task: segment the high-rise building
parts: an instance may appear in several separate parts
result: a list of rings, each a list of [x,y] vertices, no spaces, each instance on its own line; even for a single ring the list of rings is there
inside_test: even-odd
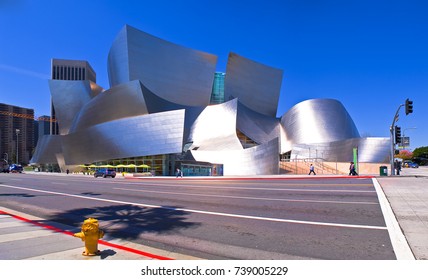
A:
[[[39,139],[44,135],[49,135],[50,133],[50,126],[51,120],[50,116],[43,115],[38,118],[36,122],[35,120],[35,137],[34,141],[37,146],[38,139]]]
[[[75,60],[56,59],[52,59],[51,68],[51,80],[88,80],[96,83],[96,74],[92,67],[87,61]],[[52,117],[50,125],[50,134],[58,134],[58,126],[56,122],[55,113],[55,109],[51,101],[51,115]]]
[[[34,110],[1,103],[0,104],[0,150],[1,160],[6,159],[9,163],[16,162],[23,164],[27,164],[31,157],[35,146],[34,143]]]

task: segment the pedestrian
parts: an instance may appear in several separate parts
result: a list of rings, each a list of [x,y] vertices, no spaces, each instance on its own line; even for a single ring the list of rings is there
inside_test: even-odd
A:
[[[394,163],[394,167],[396,171],[396,175],[400,175],[401,167],[401,162],[396,159]]]
[[[67,169],[66,172],[66,174],[69,174],[69,169]]]
[[[180,176],[182,179],[182,171],[178,168],[177,167],[176,178],[178,178]]]
[[[358,174],[355,169],[355,165],[354,162],[350,162],[350,166],[349,168],[350,172],[349,170],[349,175],[356,176],[354,175],[358,175]]]
[[[317,174],[315,173],[313,164],[310,164],[310,171],[308,175],[311,175],[312,172],[315,176]]]

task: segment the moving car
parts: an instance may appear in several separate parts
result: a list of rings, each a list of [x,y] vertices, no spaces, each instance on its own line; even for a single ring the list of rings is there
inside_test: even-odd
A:
[[[20,165],[16,164],[11,164],[9,167],[9,171],[12,173],[22,173],[23,169],[24,168]]]
[[[402,165],[402,167],[407,168],[419,168],[419,165],[417,163],[410,161],[404,161]]]
[[[114,169],[100,169],[96,171],[95,170],[94,176],[95,178],[100,177],[106,178],[107,177],[115,178],[116,174],[116,173]]]

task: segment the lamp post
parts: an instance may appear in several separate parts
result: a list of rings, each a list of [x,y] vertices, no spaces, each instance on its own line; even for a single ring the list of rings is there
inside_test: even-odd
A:
[[[16,143],[17,141],[16,150],[16,164],[19,164],[19,137],[20,129],[16,129]]]

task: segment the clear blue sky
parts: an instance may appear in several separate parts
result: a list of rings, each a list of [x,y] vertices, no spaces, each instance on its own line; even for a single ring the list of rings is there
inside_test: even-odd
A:
[[[407,97],[414,101],[414,113],[406,116],[402,108],[398,124],[407,136],[411,136],[411,148],[428,146],[428,39],[428,1],[402,0],[398,1],[354,0],[267,0],[263,1],[247,0],[194,0],[168,1],[164,0],[116,1],[82,0],[60,1],[0,0],[0,102],[34,109],[36,116],[49,115],[50,97],[48,83],[51,58],[87,60],[97,72],[97,83],[108,90],[107,57],[111,44],[122,27],[127,24],[158,37],[184,46],[218,55],[219,59],[217,70],[225,72],[228,53],[232,51],[255,61],[282,69],[284,73],[278,116],[283,114],[294,105],[304,100],[314,98],[334,98],[342,102],[354,120],[362,136],[389,137],[389,126],[398,107]]]

